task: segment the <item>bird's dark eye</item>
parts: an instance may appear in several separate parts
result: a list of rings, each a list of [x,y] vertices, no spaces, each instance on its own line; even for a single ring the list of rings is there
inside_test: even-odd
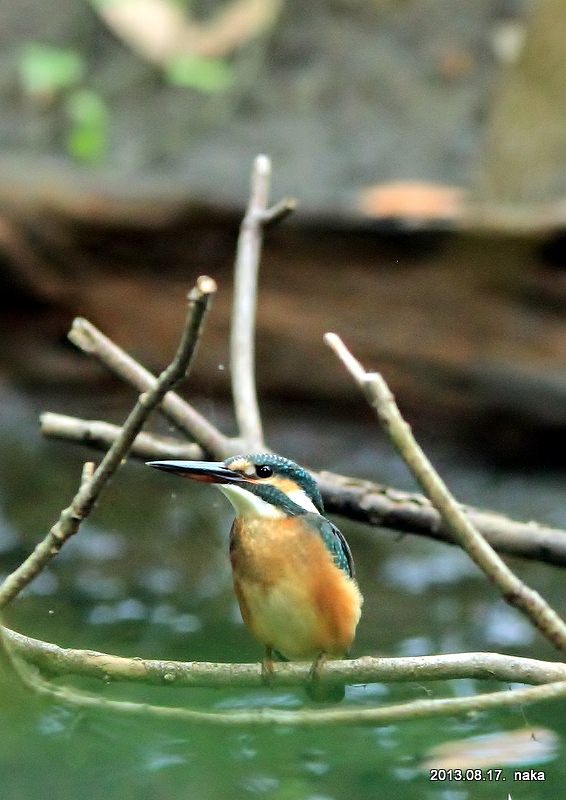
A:
[[[256,467],[256,473],[257,477],[262,478],[270,478],[273,474],[273,469],[269,465],[260,465]]]

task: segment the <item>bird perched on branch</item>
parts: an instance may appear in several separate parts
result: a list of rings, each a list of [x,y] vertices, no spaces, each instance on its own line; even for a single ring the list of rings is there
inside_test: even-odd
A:
[[[177,461],[152,461],[149,465],[193,480],[215,484],[230,500],[237,514],[230,535],[230,555],[235,590],[244,622],[249,630],[266,647],[261,671],[268,683],[273,673],[273,656],[277,654],[288,660],[313,660],[307,691],[313,699],[343,699],[345,687],[321,683],[322,670],[327,657],[344,657],[350,648],[361,613],[362,597],[355,580],[352,556],[344,536],[323,514],[322,498],[314,478],[304,469],[292,461],[272,454],[252,454],[232,457],[223,462]]]

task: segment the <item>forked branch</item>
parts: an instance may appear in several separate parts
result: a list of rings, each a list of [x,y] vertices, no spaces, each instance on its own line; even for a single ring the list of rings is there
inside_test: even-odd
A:
[[[14,674],[25,687],[34,692],[77,710],[85,710],[159,720],[174,720],[189,724],[196,723],[239,728],[285,726],[313,727],[317,726],[351,724],[381,726],[407,720],[472,713],[504,707],[523,707],[527,704],[554,701],[566,697],[566,681],[561,680],[527,688],[499,691],[467,697],[428,699],[386,706],[364,708],[350,707],[342,708],[289,710],[269,707],[222,711],[206,711],[182,707],[162,706],[128,701],[112,700],[51,683],[31,671],[27,663],[19,661],[10,647],[0,647],[0,651],[12,666]],[[5,629],[0,629],[0,645],[7,644],[7,634]],[[175,671],[163,676],[169,685],[175,680]]]
[[[397,450],[422,489],[436,508],[456,540],[488,578],[497,586],[506,602],[520,610],[558,650],[566,653],[566,624],[538,593],[527,586],[519,579],[491,547],[479,532],[451,494],[425,454],[416,441],[409,426],[403,418],[392,394],[383,377],[378,373],[367,373],[336,334],[326,333],[325,339],[364,393],[370,405],[374,408],[381,426]]]
[[[216,291],[216,283],[210,278],[202,275],[188,297],[188,314],[177,352],[172,362],[163,372],[149,391],[142,393],[123,426],[119,437],[115,440],[98,467],[92,472],[90,467],[84,470],[80,487],[69,507],[62,511],[59,519],[26,560],[6,578],[0,587],[0,607],[6,605],[30,583],[58,553],[66,541],[77,532],[82,522],[89,514],[106,484],[124,459],[137,435],[151,412],[162,400],[168,391],[185,377],[196,349],[209,303]]]
[[[234,291],[230,346],[230,355],[234,408],[240,434],[248,453],[266,450],[255,384],[255,340],[258,273],[262,246],[262,230],[265,225],[280,220],[295,209],[295,200],[285,199],[271,208],[268,207],[271,172],[271,161],[266,155],[259,155],[255,160],[252,173],[249,203],[242,223],[237,249],[234,277]]]
[[[324,472],[318,474],[313,472],[322,494],[325,508],[328,512],[363,523],[374,528],[388,529],[395,533],[415,534],[453,545],[458,543],[450,529],[445,525],[433,504],[424,495],[401,491],[365,480]],[[462,509],[484,537],[497,552],[564,567],[566,563],[566,531],[552,528],[533,522],[519,522],[497,513],[462,505]],[[219,460],[244,451],[242,440],[225,437],[215,428],[215,437],[219,442],[219,446],[206,451],[200,436],[196,435],[196,443],[186,443],[174,438],[140,432],[132,445],[130,455],[145,460],[170,459],[203,460],[207,455]],[[120,427],[101,421],[83,419],[47,412],[40,416],[41,432],[49,437],[85,444],[105,451],[120,434]],[[180,410],[189,405],[171,391],[165,398],[166,403],[173,396]]]

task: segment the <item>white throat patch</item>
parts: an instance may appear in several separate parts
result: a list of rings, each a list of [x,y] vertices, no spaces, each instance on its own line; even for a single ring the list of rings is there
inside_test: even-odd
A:
[[[217,484],[217,486],[230,501],[239,517],[259,517],[275,519],[282,519],[286,517],[285,513],[276,507],[265,501],[257,495],[247,490],[235,485],[229,484]],[[307,511],[318,514],[319,513],[315,506],[302,489],[298,489],[288,494],[291,500]]]
[[[217,484],[218,487],[230,501],[236,512],[237,516],[242,517],[258,517],[277,519],[281,519],[286,516],[281,510],[270,504],[251,492],[238,486],[230,484]]]

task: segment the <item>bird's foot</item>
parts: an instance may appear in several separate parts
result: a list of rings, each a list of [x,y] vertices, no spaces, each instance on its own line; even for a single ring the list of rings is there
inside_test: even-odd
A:
[[[328,658],[327,653],[323,651],[314,660],[309,673],[309,680],[306,685],[306,692],[310,699],[314,701],[329,701],[338,702],[344,699],[345,693],[345,686],[340,683],[329,683],[325,681],[321,685],[321,679],[323,670]]]
[[[309,672],[309,680],[313,685],[318,686],[322,673],[325,664],[328,659],[326,652],[322,651],[315,659],[312,664],[311,668]]]
[[[270,647],[266,647],[265,654],[261,666],[261,678],[264,685],[271,687],[273,683],[274,675],[274,668],[273,649]]]

